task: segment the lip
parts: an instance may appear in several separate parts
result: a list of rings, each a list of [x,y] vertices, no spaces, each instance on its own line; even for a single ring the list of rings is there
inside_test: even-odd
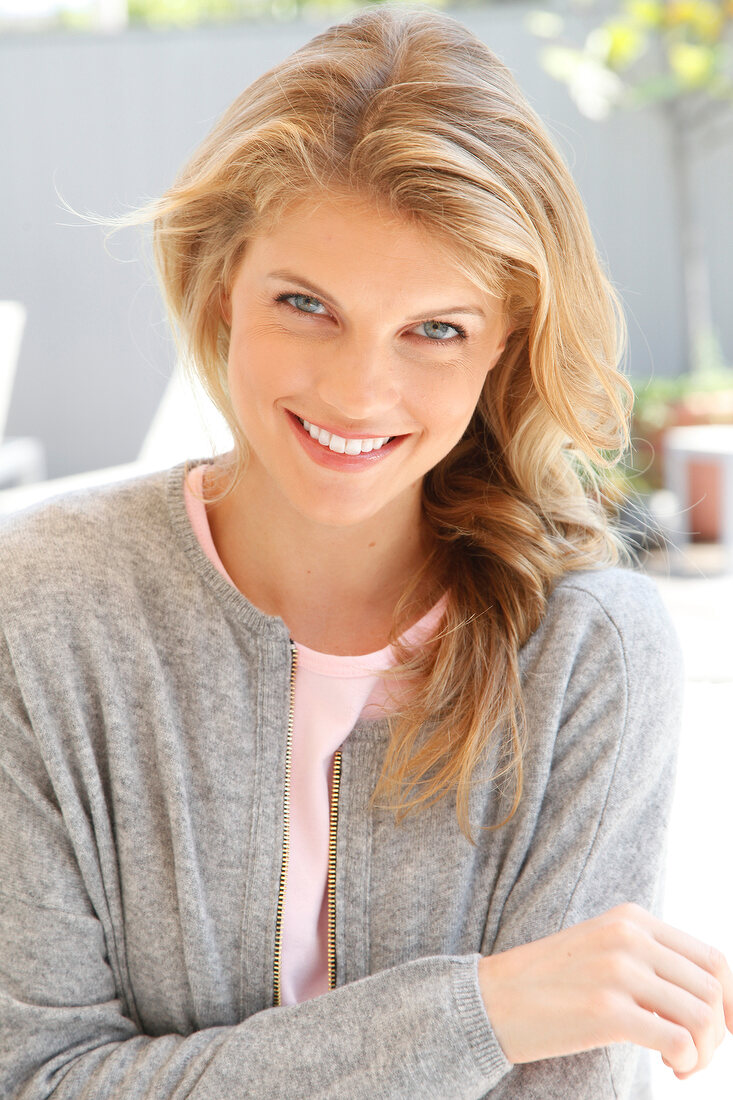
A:
[[[395,436],[378,450],[356,455],[341,454],[333,451],[312,439],[297,416],[289,410],[285,410],[291,429],[306,452],[316,463],[328,469],[355,472],[372,467],[385,459],[408,437],[404,435]],[[342,438],[350,439],[372,438],[368,435],[353,433],[343,433],[334,430],[331,434],[341,435]]]

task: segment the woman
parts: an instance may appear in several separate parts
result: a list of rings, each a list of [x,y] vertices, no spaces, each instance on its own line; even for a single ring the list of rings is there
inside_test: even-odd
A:
[[[233,454],[51,504],[16,520],[2,535],[2,898],[0,1081],[2,1096],[45,1097],[623,1097],[645,1095],[640,1048],[656,1049],[680,1077],[705,1067],[733,1019],[732,974],[719,954],[654,917],[674,765],[681,679],[678,645],[651,581],[618,565],[623,550],[604,509],[604,473],[625,447],[629,386],[617,370],[623,327],[615,295],[599,266],[585,214],[568,172],[504,66],[471,34],[446,16],[378,8],[326,32],[252,85],[231,107],[170,190],[151,210],[162,282],[182,345],[235,433]]]

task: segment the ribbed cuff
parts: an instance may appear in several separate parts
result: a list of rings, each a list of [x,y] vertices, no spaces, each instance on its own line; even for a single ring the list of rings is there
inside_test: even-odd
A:
[[[478,973],[479,953],[453,960],[452,979],[455,1002],[465,1030],[466,1037],[480,1071],[487,1079],[488,1088],[493,1088],[498,1082],[513,1066],[507,1059],[491,1026],[480,991]]]

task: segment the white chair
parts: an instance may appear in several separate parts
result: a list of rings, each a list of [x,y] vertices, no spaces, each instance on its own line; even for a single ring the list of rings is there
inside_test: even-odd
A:
[[[31,437],[5,438],[4,433],[9,411],[26,317],[25,307],[18,301],[2,300],[0,304],[0,489],[41,481],[46,474],[44,449],[40,441]]]
[[[198,384],[190,382],[179,363],[173,373],[149,428],[137,460],[128,463],[15,488],[0,491],[0,514],[7,514],[73,490],[98,486],[126,480],[149,472],[164,469],[188,458],[197,458],[228,451],[232,446],[231,434],[226,423]]]

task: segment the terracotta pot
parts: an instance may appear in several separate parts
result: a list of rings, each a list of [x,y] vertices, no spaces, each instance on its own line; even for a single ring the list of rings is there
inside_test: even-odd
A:
[[[703,460],[689,460],[688,465],[688,498],[690,502],[689,527],[693,541],[719,541],[721,534],[721,505],[722,483],[721,469],[716,463]]]
[[[688,461],[688,498],[690,510],[689,526],[693,541],[718,541],[722,535],[721,505],[722,479],[720,467],[713,461],[700,459]],[[671,408],[674,425],[733,424],[733,389],[705,393],[691,394]]]
[[[669,406],[665,428],[652,428],[639,423],[634,430],[637,468],[645,470],[645,478],[653,488],[661,488],[665,485],[664,462],[664,435],[667,428],[722,423],[733,424],[733,389],[691,395]],[[688,461],[688,475],[689,527],[694,541],[718,541],[721,535],[721,504],[722,480],[720,468],[715,462],[701,459]]]

